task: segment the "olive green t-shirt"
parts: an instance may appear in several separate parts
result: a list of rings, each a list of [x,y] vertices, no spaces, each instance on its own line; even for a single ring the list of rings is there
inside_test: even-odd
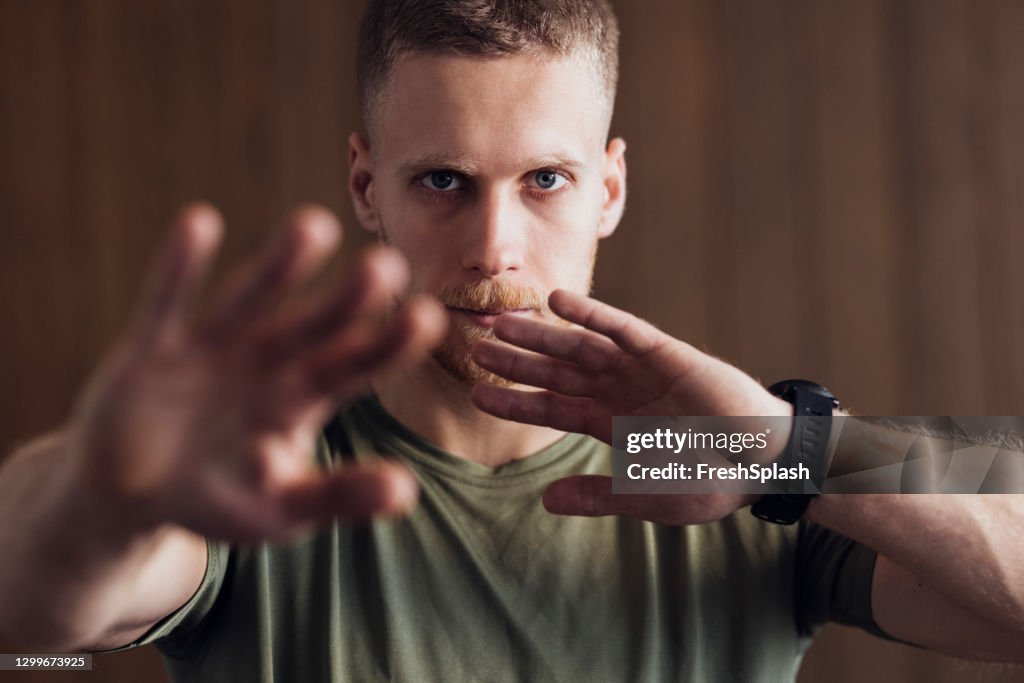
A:
[[[421,484],[421,502],[407,518],[364,525],[335,524],[292,546],[233,547],[211,541],[206,577],[190,601],[135,643],[157,642],[174,681],[306,682],[617,681],[792,681],[811,634],[827,619],[877,630],[870,613],[870,585],[875,552],[815,525],[778,526],[758,521],[745,509],[713,524],[675,528],[621,517],[586,518],[550,515],[540,501],[545,485],[568,474],[610,472],[610,447],[583,435],[568,435],[539,453],[494,469],[442,452],[398,423],[372,397],[347,408],[328,425],[317,456],[329,468],[381,454],[402,460]]]

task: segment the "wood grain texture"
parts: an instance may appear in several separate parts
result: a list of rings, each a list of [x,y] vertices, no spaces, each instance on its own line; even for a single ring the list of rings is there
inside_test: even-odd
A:
[[[803,375],[822,380],[859,412],[871,414],[1024,414],[1024,276],[1020,268],[1024,202],[1024,4],[1012,0],[651,0],[618,2],[622,29],[622,77],[613,132],[627,139],[630,188],[626,218],[599,255],[596,294],[767,380]],[[231,263],[259,245],[292,205],[313,200],[340,212],[349,248],[369,242],[353,218],[345,189],[346,135],[360,124],[354,94],[354,32],[363,3],[320,0],[195,0],[156,4],[124,1],[0,0],[0,311],[0,454],[19,440],[61,423],[81,383],[128,318],[148,261],[177,205],[198,197],[214,202],[225,213],[230,231],[221,263]],[[878,640],[849,629],[828,627],[807,655],[800,681],[1024,681],[1021,669],[971,665]],[[75,681],[164,680],[155,651],[101,657],[97,670]],[[59,675],[31,674],[2,680],[63,681]]]

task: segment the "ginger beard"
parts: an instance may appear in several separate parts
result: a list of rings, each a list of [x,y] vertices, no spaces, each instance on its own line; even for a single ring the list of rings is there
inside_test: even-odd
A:
[[[535,288],[514,285],[506,280],[483,279],[462,285],[445,287],[436,295],[441,304],[451,309],[462,309],[474,311],[490,311],[529,310],[547,322],[567,326],[573,325],[553,313],[547,305],[547,295]],[[470,386],[481,382],[511,388],[517,384],[481,367],[471,357],[471,348],[480,339],[497,339],[492,329],[477,325],[456,314],[451,314],[449,328],[444,340],[431,354],[435,362],[451,377]],[[590,246],[585,272],[587,277],[579,288],[560,286],[589,294],[593,287],[593,275],[598,248],[598,241],[595,237]],[[379,234],[381,242],[398,247],[390,238],[388,230],[381,224]]]
[[[535,289],[516,286],[504,281],[479,280],[465,285],[445,288],[438,296],[441,303],[449,308],[476,311],[528,310],[541,313],[546,319],[557,319],[547,308],[546,297]],[[474,384],[481,382],[503,386],[513,386],[513,382],[482,368],[472,359],[470,354],[473,344],[480,339],[496,339],[492,329],[479,326],[457,315],[452,315],[450,328],[444,342],[433,351],[433,358],[448,374],[463,383]]]
[[[502,280],[480,280],[465,285],[444,288],[438,296],[441,303],[447,307],[481,311],[528,309],[545,321],[569,327],[573,325],[553,313],[547,305],[547,295],[533,288],[517,286]],[[482,368],[473,360],[470,353],[474,343],[481,339],[496,339],[493,330],[473,324],[457,315],[452,315],[450,328],[444,342],[433,351],[433,358],[449,375],[461,382],[471,385],[482,382],[507,387],[515,386],[514,382]],[[584,286],[575,291],[591,293],[593,285],[593,274],[599,242],[595,239],[590,247]]]

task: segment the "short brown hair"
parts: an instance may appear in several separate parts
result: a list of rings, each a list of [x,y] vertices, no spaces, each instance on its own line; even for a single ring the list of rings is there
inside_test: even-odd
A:
[[[616,88],[618,73],[618,24],[608,0],[369,0],[361,25],[357,61],[358,87],[364,122],[368,127],[371,106],[399,56],[412,52],[477,56],[498,56],[547,49],[563,57],[580,52],[593,60],[605,86],[610,110]]]

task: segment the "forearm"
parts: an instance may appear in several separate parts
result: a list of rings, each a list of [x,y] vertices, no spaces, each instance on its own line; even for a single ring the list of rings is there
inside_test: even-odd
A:
[[[951,433],[942,436],[917,417],[894,421],[848,417],[842,420],[841,431],[830,466],[825,490],[869,491],[874,493],[853,495],[826,494],[816,498],[807,512],[809,518],[871,547],[965,609],[1014,631],[1024,633],[1024,546],[1014,534],[1024,521],[1024,497],[1021,493],[1020,471],[1024,462],[1024,453],[1006,448],[1020,445],[1011,432],[993,429],[991,424],[975,425],[977,436],[957,431],[952,422],[940,429]],[[892,495],[899,491],[932,492],[952,491],[964,493],[921,493]],[[977,494],[980,490],[999,491],[1018,495]],[[845,481],[845,486],[829,487],[837,481]]]
[[[146,526],[134,515],[91,491],[71,474],[69,458],[62,435],[56,434],[34,441],[18,451],[0,469],[0,605],[0,639],[20,646],[62,650],[86,647],[106,637],[113,630],[131,627],[133,621],[144,621],[188,597],[189,584],[196,584],[197,553],[206,554],[201,539],[179,528]],[[160,585],[156,583],[164,576],[175,578]]]
[[[1005,418],[970,418],[967,422],[946,418],[877,418],[840,415],[833,421],[834,453],[827,467],[828,478],[822,487],[825,493],[1024,493],[1024,450],[1020,434],[1010,429]]]
[[[817,497],[806,512],[809,520],[839,532],[874,549],[913,574],[928,586],[969,611],[1024,637],[1024,545],[1014,531],[1024,526],[1024,495],[951,495],[832,494]]]

